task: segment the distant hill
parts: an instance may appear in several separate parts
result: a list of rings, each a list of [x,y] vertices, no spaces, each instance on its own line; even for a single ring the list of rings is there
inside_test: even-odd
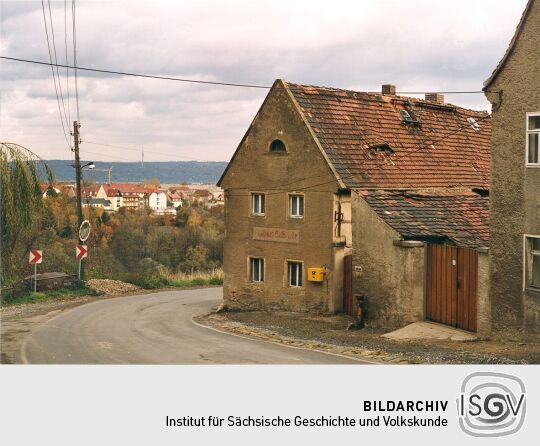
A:
[[[178,183],[201,183],[212,184],[216,183],[227,166],[227,162],[172,161],[171,161],[169,162],[145,162],[143,167],[140,162],[95,162],[96,169],[108,169],[112,167],[112,182],[132,182],[137,183],[156,178],[163,184]],[[75,172],[71,160],[46,160],[54,172],[56,179],[62,181],[75,181]],[[83,169],[83,179],[99,182],[107,181],[108,173]]]

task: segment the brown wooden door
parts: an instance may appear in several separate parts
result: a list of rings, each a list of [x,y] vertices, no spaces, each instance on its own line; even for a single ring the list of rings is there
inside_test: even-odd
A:
[[[343,287],[343,312],[352,316],[356,315],[353,306],[352,279],[352,255],[346,255],[344,258],[344,271],[343,276],[344,280]]]
[[[476,250],[438,244],[428,244],[427,279],[426,319],[463,329],[476,332],[478,257]]]

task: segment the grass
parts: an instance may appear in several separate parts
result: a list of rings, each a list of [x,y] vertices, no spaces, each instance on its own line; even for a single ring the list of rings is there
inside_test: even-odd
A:
[[[168,286],[183,288],[184,287],[207,286],[212,285],[223,285],[223,272],[221,268],[209,271],[201,272],[192,273],[194,274],[178,273],[167,278]]]
[[[4,295],[2,298],[2,306],[27,304],[31,303],[35,303],[51,299],[66,297],[75,297],[91,295],[95,295],[97,294],[95,290],[83,284],[76,283],[71,286],[56,290],[41,292],[28,292],[16,295],[10,294]]]
[[[217,286],[223,284],[223,273],[222,269],[213,269],[215,270],[194,272],[193,274],[184,273],[168,274],[156,274],[148,273],[136,274],[132,273],[123,277],[124,281],[134,284],[145,289],[156,289],[168,287],[184,288],[202,286]]]

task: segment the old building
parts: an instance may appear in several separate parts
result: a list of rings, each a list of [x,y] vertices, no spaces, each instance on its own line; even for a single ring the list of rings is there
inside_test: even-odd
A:
[[[384,85],[381,94],[299,85],[276,80],[218,184],[225,190],[226,237],[224,251],[224,303],[233,308],[273,308],[321,312],[354,311],[353,293],[366,297],[368,322],[379,325],[396,326],[418,320],[429,319],[485,334],[489,334],[489,298],[487,291],[488,208],[490,119],[489,113],[468,110],[445,103],[442,94],[428,94],[425,100],[397,96],[395,86]]]
[[[540,0],[530,0],[505,55],[485,84],[484,90],[493,107],[491,207],[491,270],[490,274],[493,334],[506,337],[526,336],[539,338],[540,332],[540,120]]]

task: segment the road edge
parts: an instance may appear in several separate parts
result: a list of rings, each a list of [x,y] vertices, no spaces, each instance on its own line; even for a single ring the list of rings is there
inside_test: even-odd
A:
[[[256,342],[263,342],[272,344],[293,349],[310,351],[314,351],[320,353],[345,358],[355,360],[355,361],[367,363],[366,365],[381,365],[384,363],[375,361],[372,359],[361,355],[357,355],[334,352],[308,346],[310,345],[297,346],[288,344],[284,342],[286,338],[278,337],[275,339],[282,339],[282,342],[265,338],[256,334],[252,336],[245,334],[240,334],[224,329],[220,329],[213,326],[203,324],[194,320],[197,317],[203,317],[207,315],[199,315],[191,318],[191,322],[195,325],[203,328],[221,333],[246,339]],[[248,327],[253,331],[254,327]],[[343,366],[347,364],[339,364]]]

